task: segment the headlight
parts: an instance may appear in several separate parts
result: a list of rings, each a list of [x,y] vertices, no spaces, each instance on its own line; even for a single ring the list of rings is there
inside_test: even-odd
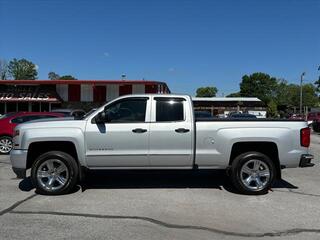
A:
[[[19,136],[20,132],[19,130],[15,130],[13,136],[14,137]]]

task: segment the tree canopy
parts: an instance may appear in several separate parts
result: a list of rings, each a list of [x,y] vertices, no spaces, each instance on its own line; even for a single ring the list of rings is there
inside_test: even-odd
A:
[[[48,78],[51,80],[56,80],[60,78],[60,76],[54,72],[49,72],[48,74]]]
[[[219,90],[215,87],[201,87],[196,90],[196,97],[215,97],[218,91]]]
[[[320,93],[320,76],[319,74],[318,80],[313,83],[316,85],[316,89],[317,93]],[[320,71],[320,67],[319,65],[318,71]]]
[[[242,77],[242,81],[240,84],[240,95],[246,97],[257,97],[266,103],[270,102],[271,100],[274,96],[274,92],[276,88],[277,84],[277,79],[265,73],[258,72],[250,75],[245,75]]]
[[[241,96],[240,92],[234,92],[236,93],[232,93],[226,96],[227,97],[241,97]]]
[[[274,118],[278,116],[277,105],[274,100],[271,100],[267,105],[267,109],[268,117],[270,117]]]
[[[49,72],[48,75],[49,79],[52,80],[77,80],[76,78],[71,75],[65,75],[61,76],[54,72]]]
[[[64,75],[60,77],[59,80],[77,80],[77,78],[76,78],[71,75]]]
[[[265,73],[258,72],[250,75],[244,75],[240,84],[240,92],[232,93],[226,97],[257,97],[263,101],[267,104],[268,115],[274,117],[278,115],[277,107],[281,106],[282,109],[294,108],[294,107],[298,108],[300,103],[300,85],[296,84],[290,84],[286,81],[282,79],[277,79]],[[310,83],[302,85],[302,98],[303,106],[314,107],[319,105],[319,98],[316,93],[320,93],[320,78],[314,85]]]
[[[36,67],[36,65],[30,61],[29,61],[25,59],[17,59],[15,58],[9,62],[8,69],[10,75],[16,80],[35,80],[37,77],[38,73]]]
[[[0,60],[0,80],[5,80],[9,77],[9,73],[8,64],[5,60],[1,59]]]

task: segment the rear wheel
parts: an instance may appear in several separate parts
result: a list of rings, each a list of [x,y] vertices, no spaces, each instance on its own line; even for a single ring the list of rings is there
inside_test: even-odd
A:
[[[32,167],[31,174],[32,181],[38,193],[48,195],[57,195],[69,193],[75,186],[77,182],[78,178],[78,167],[76,162],[74,158],[68,154],[64,152],[56,151],[52,151],[44,154],[37,158]]]
[[[0,139],[0,154],[9,154],[13,147],[13,144],[12,137],[6,136],[1,136]]]
[[[274,182],[276,173],[276,169],[273,163],[269,157],[261,153],[257,152],[248,152],[242,154],[235,158],[232,164],[231,171],[231,179],[234,185],[241,193],[245,194],[254,195],[265,194]]]

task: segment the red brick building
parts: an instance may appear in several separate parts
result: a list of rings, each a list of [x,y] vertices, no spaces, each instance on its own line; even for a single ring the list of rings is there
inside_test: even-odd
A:
[[[122,95],[131,94],[156,93],[171,93],[165,82],[152,81],[130,80],[0,80],[0,114],[18,111],[49,111],[56,108],[84,108],[88,110],[93,107],[96,107],[117,97]]]

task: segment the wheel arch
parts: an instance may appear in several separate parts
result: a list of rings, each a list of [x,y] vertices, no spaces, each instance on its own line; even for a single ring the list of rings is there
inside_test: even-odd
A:
[[[275,142],[267,141],[248,141],[244,142],[237,142],[232,145],[230,158],[229,161],[229,166],[231,166],[235,158],[241,154],[252,151],[259,152],[267,156],[271,159],[274,164],[276,168],[276,177],[277,179],[281,179],[281,167],[280,163],[278,147],[276,143]]]
[[[75,160],[79,170],[79,175],[80,181],[82,178],[82,169],[77,150],[76,145],[71,141],[36,141],[38,142],[33,142],[29,144],[27,157],[26,168],[29,169],[37,158],[43,154],[47,152],[55,151],[59,151],[64,152],[72,156]]]

